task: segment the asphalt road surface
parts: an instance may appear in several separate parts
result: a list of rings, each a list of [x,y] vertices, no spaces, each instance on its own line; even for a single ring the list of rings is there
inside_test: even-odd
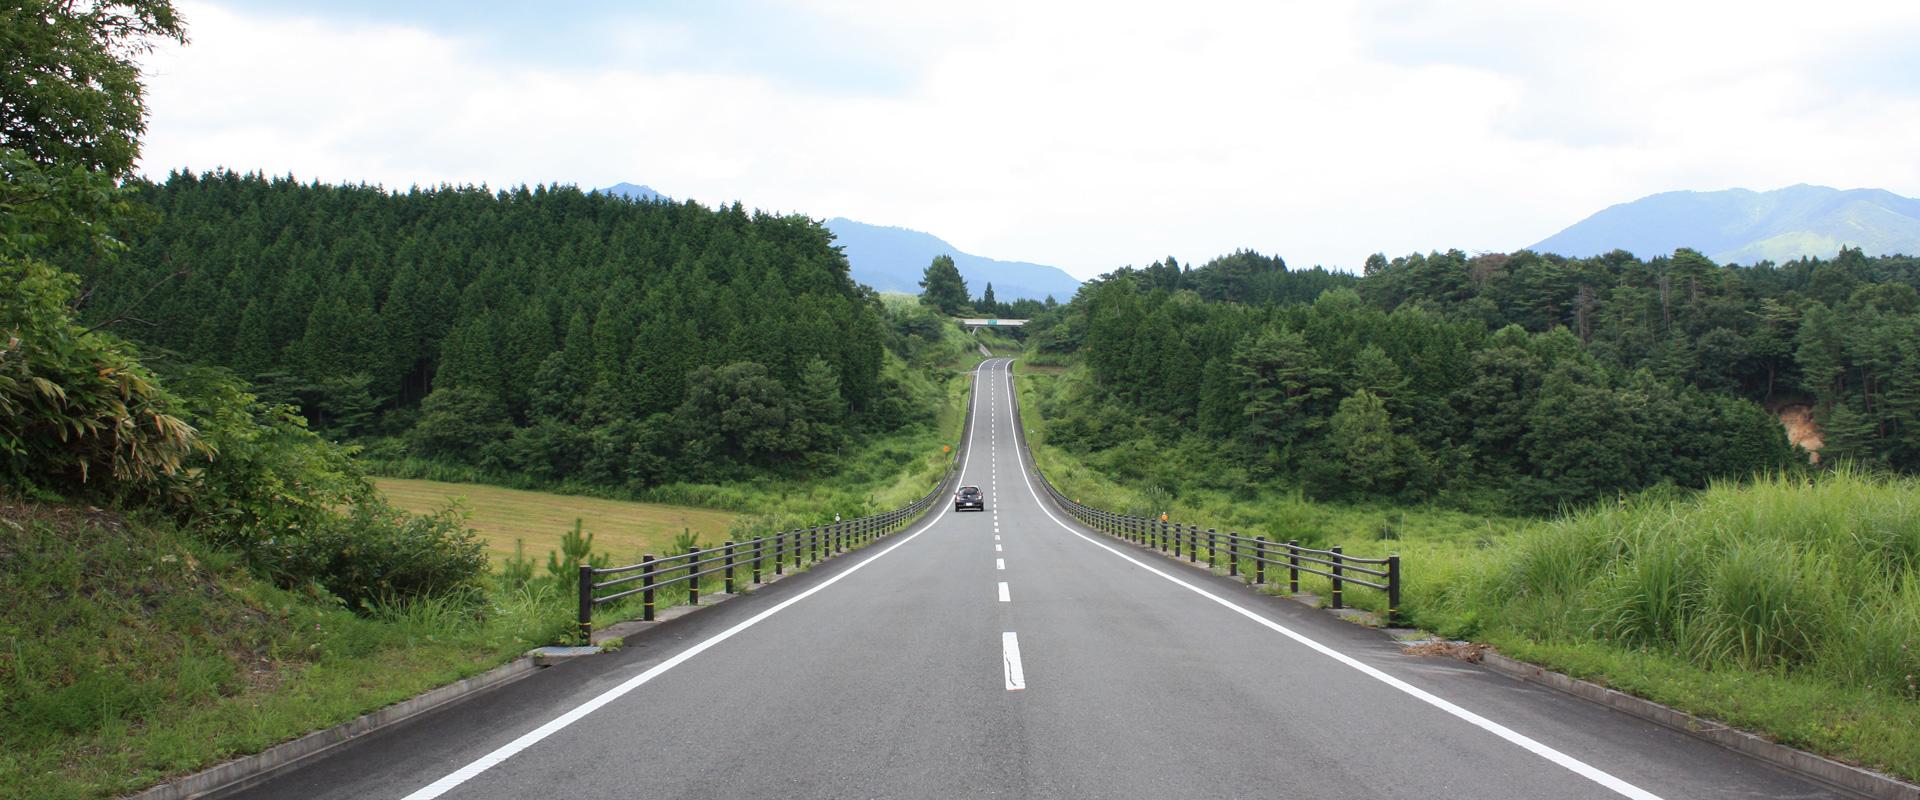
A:
[[[1079,527],[1030,484],[1013,421],[1008,361],[996,358],[979,369],[961,483],[984,488],[988,510],[955,514],[948,502],[919,524],[838,560],[629,638],[623,651],[573,661],[369,736],[243,793],[249,798],[946,798],[1806,798],[1850,795],[1603,707],[1453,660],[1407,656],[1385,636]]]

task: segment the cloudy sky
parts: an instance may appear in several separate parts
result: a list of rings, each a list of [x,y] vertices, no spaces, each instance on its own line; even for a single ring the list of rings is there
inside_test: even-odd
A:
[[[1170,255],[1194,262],[1243,247],[1281,255],[1291,264],[1356,269],[1369,252],[1517,250],[1611,204],[1666,190],[1770,189],[1801,182],[1920,195],[1920,3],[1808,2],[1327,2],[903,2],[899,0],[596,3],[182,1],[193,43],[149,57],[151,119],[143,166],[149,176],[215,167],[382,185],[566,183],[591,188],[630,180],[682,198],[923,229],[978,255],[1056,264],[1081,277]]]

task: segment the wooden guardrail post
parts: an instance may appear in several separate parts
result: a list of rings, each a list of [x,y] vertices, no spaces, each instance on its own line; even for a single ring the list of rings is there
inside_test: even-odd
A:
[[[786,555],[784,547],[785,543],[785,532],[776,532],[773,550],[773,559],[774,575],[779,576],[784,574],[784,562]]]
[[[1227,537],[1228,565],[1228,577],[1239,577],[1239,557],[1238,536],[1235,532],[1229,531]]]
[[[736,545],[734,541],[729,540],[723,543],[724,592],[729,595],[735,594],[735,549]]]
[[[641,561],[642,569],[643,620],[651,622],[655,620],[655,578],[652,565],[655,560],[654,554],[644,554]]]
[[[699,577],[695,574],[699,571],[697,563],[700,552],[700,548],[696,545],[691,547],[687,555],[688,575],[688,602],[690,606],[699,606]]]
[[[1286,544],[1289,555],[1289,595],[1299,595],[1299,573],[1298,540],[1289,540]]]
[[[1333,564],[1331,568],[1332,576],[1331,607],[1335,609],[1344,608],[1343,597],[1343,591],[1342,546],[1335,545],[1330,548]]]
[[[590,565],[584,564],[579,567],[578,576],[579,597],[578,602],[578,634],[582,644],[591,644],[594,582],[594,568]]]
[[[1208,528],[1207,533],[1208,562],[1210,568],[1217,564],[1217,531],[1213,528]]]
[[[1265,571],[1267,555],[1266,541],[1263,537],[1256,535],[1255,540],[1255,553],[1254,557],[1255,571],[1254,586],[1261,586],[1265,584]]]
[[[757,537],[753,541],[752,585],[757,585],[761,583],[762,573],[763,551],[766,537]]]
[[[1396,554],[1390,554],[1387,559],[1388,608],[1387,623],[1390,627],[1398,622],[1401,599],[1401,576],[1400,557]]]

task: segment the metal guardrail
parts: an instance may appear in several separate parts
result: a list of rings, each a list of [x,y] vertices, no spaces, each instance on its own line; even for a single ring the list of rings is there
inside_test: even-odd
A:
[[[1039,470],[1026,443],[1017,397],[1012,414],[1023,435],[1018,438],[1034,477],[1057,505],[1088,527],[1142,546],[1153,547],[1177,560],[1184,554],[1189,563],[1200,563],[1202,545],[1205,549],[1205,563],[1216,569],[1224,564],[1228,576],[1241,578],[1256,586],[1267,584],[1269,567],[1287,570],[1288,592],[1298,595],[1301,572],[1325,577],[1331,580],[1330,607],[1344,609],[1346,583],[1386,592],[1388,603],[1387,624],[1395,624],[1400,618],[1402,575],[1398,553],[1375,559],[1346,555],[1338,545],[1323,550],[1301,547],[1297,540],[1280,541],[1172,522],[1165,519],[1125,515],[1085,505],[1060,492]]]
[[[906,527],[946,494],[961,465],[962,449],[957,448],[939,482],[927,493],[906,506],[873,515],[802,529],[783,531],[744,541],[729,541],[717,547],[702,549],[696,546],[685,553],[660,557],[646,553],[638,563],[611,567],[580,566],[578,578],[578,628],[581,641],[590,641],[594,609],[638,594],[642,599],[642,620],[655,621],[659,591],[685,585],[687,605],[699,606],[702,577],[723,574],[723,592],[733,594],[743,573],[751,574],[749,586],[760,584],[769,570],[774,576],[845,553]],[[971,430],[971,412],[960,439],[965,442]]]

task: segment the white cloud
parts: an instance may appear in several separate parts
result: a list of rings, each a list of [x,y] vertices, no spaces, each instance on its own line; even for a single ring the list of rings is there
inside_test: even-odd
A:
[[[1920,13],[1904,2],[1811,13],[1805,5],[1633,3],[1541,11],[1531,4],[1162,3],[1140,8],[1035,2],[964,4],[930,16],[900,3],[821,0],[791,8],[874,48],[852,64],[897,63],[901,80],[857,90],[795,82],[776,72],[661,67],[661,60],[553,58],[409,26],[237,13],[213,4],[185,3],[194,44],[153,57],[146,170],[223,166],[310,178],[388,184],[571,182],[590,187],[633,179],[672,194],[929,230],[976,254],[1058,264],[1082,276],[1171,254],[1196,262],[1241,246],[1282,254],[1292,263],[1355,267],[1370,251],[1517,249],[1607,205],[1657,191],[1816,182],[1920,194],[1920,163],[1910,157],[1910,132],[1920,129],[1920,89],[1912,75],[1843,82],[1854,54],[1889,53],[1920,30]],[[626,20],[610,37],[668,53],[697,21],[658,25]]]

